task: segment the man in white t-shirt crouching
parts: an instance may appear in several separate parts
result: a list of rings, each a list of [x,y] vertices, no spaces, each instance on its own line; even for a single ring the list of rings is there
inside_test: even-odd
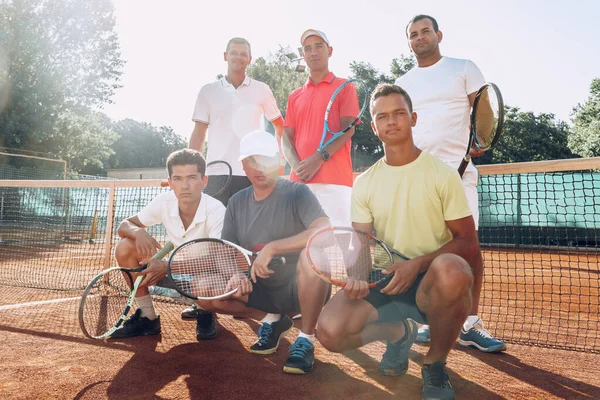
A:
[[[485,79],[477,66],[470,60],[453,58],[442,56],[439,47],[443,36],[434,17],[426,15],[417,15],[411,19],[406,28],[406,33],[410,50],[415,55],[418,65],[396,80],[395,84],[407,91],[412,99],[414,110],[419,117],[419,122],[413,131],[415,145],[435,156],[454,168],[458,167],[468,147],[470,112],[478,89],[485,83]],[[483,277],[483,260],[480,253],[479,262],[472,266],[474,274],[474,282],[472,296],[472,308],[459,337],[459,345],[475,347],[484,352],[498,352],[506,350],[506,345],[492,336],[484,327],[481,319],[477,316]],[[477,184],[478,178],[478,171],[471,162],[462,177],[463,185],[477,230],[479,217]],[[417,342],[430,342],[429,326],[423,325],[419,330]],[[471,156],[477,156],[481,154],[471,150]]]
[[[171,190],[158,196],[137,214],[122,221],[118,229],[118,234],[122,238],[116,247],[115,256],[119,265],[124,268],[135,268],[148,263],[148,268],[140,273],[145,276],[136,294],[136,301],[139,307],[132,316],[124,323],[123,327],[114,332],[111,338],[124,338],[136,336],[156,335],[161,333],[160,317],[156,314],[148,288],[154,285],[172,287],[166,275],[167,262],[150,258],[162,247],[144,228],[162,223],[167,233],[168,240],[175,246],[194,239],[203,238],[220,238],[226,208],[217,200],[201,192],[209,180],[205,175],[206,164],[202,154],[194,150],[184,149],[171,154],[167,159],[168,180]],[[199,320],[196,330],[198,338],[201,328]],[[132,274],[135,278],[138,274]]]

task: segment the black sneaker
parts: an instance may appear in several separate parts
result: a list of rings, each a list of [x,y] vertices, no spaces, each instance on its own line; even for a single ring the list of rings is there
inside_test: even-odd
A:
[[[217,337],[218,333],[216,325],[216,318],[213,312],[203,312],[199,311],[196,317],[197,324],[196,325],[196,336],[198,341],[202,340],[206,340],[213,339]]]
[[[292,374],[304,374],[312,372],[314,361],[314,346],[307,338],[300,337],[290,346],[288,358],[284,366],[284,372]]]
[[[191,320],[196,319],[199,313],[199,308],[195,305],[193,305],[183,310],[181,314],[181,318],[184,320]]]
[[[250,347],[250,352],[257,354],[272,354],[277,350],[280,340],[293,326],[293,322],[287,315],[283,314],[280,320],[271,324],[267,323],[262,324],[258,331],[259,340]]]
[[[132,337],[139,336],[157,335],[161,333],[160,316],[158,316],[153,320],[151,320],[146,317],[141,317],[141,309],[138,308],[132,316],[124,322],[125,323],[110,336],[111,339]]]
[[[423,394],[422,399],[425,400],[455,400],[455,393],[450,383],[447,371],[445,369],[445,362],[438,361],[432,364],[424,364],[421,371],[423,380]]]

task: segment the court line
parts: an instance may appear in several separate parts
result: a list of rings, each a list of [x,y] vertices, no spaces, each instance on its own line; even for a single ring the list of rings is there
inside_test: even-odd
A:
[[[80,300],[81,297],[74,297],[72,298],[66,298],[50,300],[38,301],[23,303],[0,306],[0,311],[2,311],[14,309],[34,306],[41,305],[58,303],[76,300]]]

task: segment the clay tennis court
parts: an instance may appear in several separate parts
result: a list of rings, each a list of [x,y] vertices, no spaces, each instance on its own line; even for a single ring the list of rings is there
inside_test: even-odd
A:
[[[411,349],[409,373],[402,377],[381,377],[376,370],[384,349],[384,344],[375,343],[343,355],[330,353],[317,345],[315,371],[306,377],[283,374],[282,368],[290,342],[298,332],[289,333],[277,353],[266,357],[252,354],[247,349],[255,340],[258,321],[219,316],[219,337],[213,341],[196,342],[195,323],[180,320],[180,313],[184,306],[164,301],[156,303],[162,322],[163,335],[105,342],[84,338],[77,323],[78,298],[89,280],[100,271],[115,264],[110,254],[115,241],[114,226],[123,216],[132,215],[143,205],[139,200],[156,196],[161,181],[112,182],[90,183],[65,181],[61,187],[81,188],[81,199],[91,199],[99,192],[108,203],[83,201],[87,208],[80,210],[85,226],[79,226],[80,241],[59,241],[45,245],[27,243],[40,238],[40,227],[34,224],[19,223],[20,233],[10,241],[16,230],[1,231],[0,250],[0,345],[1,349],[0,398],[35,399],[43,398],[58,399],[152,398],[239,399],[266,397],[270,399],[327,399],[350,398],[354,399],[421,398],[420,366],[427,348],[416,345]],[[456,346],[448,358],[448,368],[458,399],[509,399],[600,399],[600,305],[600,283],[597,234],[588,229],[585,233],[593,245],[567,247],[503,246],[483,243],[486,268],[480,313],[490,332],[508,343],[508,352],[494,355]],[[562,190],[565,196],[575,193],[577,204],[585,204],[590,197],[580,197],[578,191],[556,184],[544,187],[540,193]],[[597,222],[594,203],[591,208],[583,205],[575,211],[593,228]],[[527,173],[563,170],[565,165],[542,162],[528,167]],[[479,169],[481,173],[523,173],[512,164]],[[570,161],[571,170],[598,168],[598,161]],[[29,183],[43,197],[57,183]],[[3,181],[6,186],[20,186],[24,182]],[[512,200],[503,194],[509,211]],[[537,205],[537,199],[531,199],[530,208]],[[96,239],[92,244],[85,239],[92,236]],[[86,187],[95,194],[88,197]],[[562,230],[567,237],[573,232]]]
[[[79,291],[62,291],[6,286],[0,286],[0,340],[3,367],[0,372],[0,397],[17,399],[188,398],[209,399],[224,398],[239,399],[260,397],[300,399],[307,398],[330,399],[342,397],[359,399],[420,398],[421,385],[420,370],[426,347],[415,345],[410,354],[411,361],[408,375],[399,378],[379,376],[377,368],[385,346],[379,342],[342,355],[331,353],[317,345],[315,371],[308,376],[292,376],[281,372],[288,348],[298,331],[288,334],[277,353],[270,356],[258,356],[246,350],[254,341],[258,323],[253,320],[219,316],[220,337],[212,341],[196,342],[195,323],[180,320],[181,305],[170,302],[156,302],[161,315],[163,332],[161,336],[103,342],[86,339],[80,331],[76,318]],[[448,363],[452,383],[458,398],[488,399],[575,398],[589,399],[600,398],[598,339],[598,290],[597,267],[577,274],[588,274],[594,285],[584,298],[595,299],[594,308],[568,313],[552,309],[553,289],[556,285],[571,286],[563,270],[570,260],[568,255],[531,257],[531,262],[518,272],[504,276],[489,273],[484,286],[483,317],[491,331],[510,343],[507,353],[492,355],[458,346],[451,352]],[[593,343],[587,345],[593,352],[579,352],[519,345],[510,342],[547,341],[547,345],[564,346],[562,340],[582,340],[581,335],[564,338],[564,323],[578,324]],[[514,254],[505,252],[484,253],[488,260],[510,259]],[[532,322],[542,323],[538,333],[527,330]],[[61,267],[45,252],[49,266]],[[3,255],[0,270],[7,270],[7,257]],[[500,318],[489,313],[504,307]],[[531,301],[529,308],[518,309],[519,304]],[[592,266],[594,260],[586,258],[586,264]],[[555,276],[564,276],[564,282],[556,280]],[[491,291],[490,285],[497,286],[499,291]],[[512,333],[511,325],[519,327]]]

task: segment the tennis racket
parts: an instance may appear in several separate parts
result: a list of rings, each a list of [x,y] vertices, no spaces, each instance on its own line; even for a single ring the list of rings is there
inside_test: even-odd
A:
[[[78,316],[80,327],[86,337],[102,340],[109,337],[122,326],[130,311],[138,288],[144,277],[140,275],[134,281],[131,272],[140,272],[147,268],[147,264],[136,269],[127,269],[119,267],[110,268],[102,272],[92,279],[84,291],[79,305]],[[168,241],[163,247],[153,258],[160,259],[167,255],[175,247]]]
[[[207,185],[202,192],[212,197],[220,195],[227,189],[231,182],[232,178],[232,168],[228,162],[220,160],[208,162],[206,167],[205,176],[209,176]],[[161,181],[161,187],[168,187],[169,185],[168,181]]]
[[[504,107],[502,95],[498,87],[492,83],[485,83],[478,91],[475,98],[470,118],[470,123],[471,129],[467,151],[458,169],[461,178],[471,159],[470,153],[471,147],[481,151],[485,151],[489,150],[495,146],[501,137],[504,117]]]
[[[220,195],[227,189],[231,182],[232,178],[232,169],[229,163],[219,160],[213,161],[207,164],[205,176],[208,176],[208,182],[206,187],[204,188],[203,193],[213,197]]]
[[[171,255],[168,264],[167,275],[173,282],[176,290],[184,296],[196,300],[207,300],[224,299],[237,292],[241,280],[248,280],[252,263],[258,253],[250,251],[225,240],[210,238],[203,238],[187,242],[178,247]],[[285,264],[285,257],[273,257],[270,266],[280,266]]]
[[[307,257],[311,266],[321,278],[339,287],[345,287],[349,280],[366,281],[369,287],[373,287],[382,282],[389,281],[393,275],[386,275],[381,272],[391,266],[395,261],[394,257],[405,260],[409,258],[388,246],[374,235],[350,228],[336,227],[329,227],[318,231],[312,235],[307,244]]]
[[[368,103],[368,90],[366,86],[362,81],[355,79],[348,79],[337,88],[333,94],[326,108],[324,119],[324,126],[321,140],[317,151],[321,152],[331,143],[337,139],[357,124],[359,123],[361,115],[363,114],[367,107]],[[340,96],[340,94],[346,95],[349,91],[355,91],[358,95],[360,106],[360,108],[353,121],[348,125],[337,131],[332,131],[330,127],[330,122],[331,110],[342,106],[341,101],[344,96]],[[338,114],[340,117],[351,116]]]

